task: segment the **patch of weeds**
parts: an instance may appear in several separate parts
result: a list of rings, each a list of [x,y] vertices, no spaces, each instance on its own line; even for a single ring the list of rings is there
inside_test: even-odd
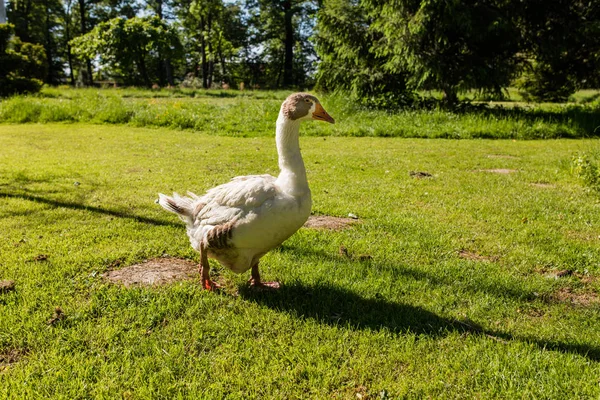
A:
[[[583,153],[574,155],[571,162],[571,171],[583,184],[587,189],[600,195],[600,160],[597,154]]]

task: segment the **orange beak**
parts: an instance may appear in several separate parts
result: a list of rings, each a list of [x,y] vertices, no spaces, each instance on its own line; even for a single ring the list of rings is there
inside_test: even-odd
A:
[[[323,108],[318,102],[315,107],[315,111],[313,112],[312,119],[328,122],[333,124],[335,121]]]

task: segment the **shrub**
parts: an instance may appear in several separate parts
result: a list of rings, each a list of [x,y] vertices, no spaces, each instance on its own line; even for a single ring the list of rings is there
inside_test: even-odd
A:
[[[42,79],[45,71],[45,51],[41,45],[23,42],[18,37],[14,36],[14,26],[10,24],[0,24],[0,97],[8,96],[20,93],[34,93],[39,91],[43,84]]]
[[[516,82],[517,86],[520,90],[519,93],[526,101],[545,102],[566,102],[573,93],[577,91],[575,80],[563,69],[544,63],[537,63]]]

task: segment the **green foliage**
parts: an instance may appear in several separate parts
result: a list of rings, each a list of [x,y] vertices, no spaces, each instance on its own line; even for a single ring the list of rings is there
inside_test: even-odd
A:
[[[187,0],[179,4],[178,13],[184,31],[183,40],[192,69],[188,67],[188,74],[182,84],[187,87],[201,87],[206,89],[223,84],[233,85],[238,81],[243,79],[243,74],[239,66],[239,54],[247,41],[247,28],[242,19],[242,10],[238,2],[224,2],[220,0],[199,1],[195,0]],[[193,80],[200,80],[201,84],[195,84]]]
[[[441,89],[444,93],[447,101],[453,103],[457,101],[457,92],[473,89],[498,93],[509,84],[516,72],[519,59],[515,56],[519,49],[519,31],[512,18],[504,0],[483,0],[472,3],[458,0],[398,1],[390,2],[371,0],[372,15],[376,15],[373,25],[374,29],[382,35],[382,40],[373,44],[376,50],[394,71],[409,71],[411,84],[417,89]]]
[[[526,101],[545,102],[566,102],[571,95],[576,92],[576,83],[574,79],[563,71],[543,62],[537,62],[515,82],[520,90],[520,94]]]
[[[71,41],[73,52],[80,57],[86,59],[98,59],[100,64],[108,69],[110,76],[120,79],[127,84],[134,84],[150,86],[159,79],[154,72],[157,68],[150,68],[156,63],[158,54],[167,59],[176,57],[182,49],[176,30],[157,17],[150,17],[125,19],[118,17],[98,25],[90,32]]]
[[[423,1],[401,0],[388,1],[370,0],[325,0],[319,13],[316,36],[317,50],[321,60],[318,76],[319,87],[328,90],[341,89],[371,103],[393,103],[394,96],[404,99],[412,99],[407,93],[414,90],[442,90],[446,103],[455,104],[461,91],[477,90],[485,98],[501,98],[505,89],[524,70],[528,71],[521,81],[520,86],[532,100],[564,101],[579,87],[594,87],[600,75],[600,6],[598,2],[558,0],[549,1],[535,0],[480,0],[473,2],[461,0],[431,0]]]
[[[305,87],[312,84],[312,76],[315,70],[315,55],[312,43],[309,39],[314,27],[314,16],[321,2],[314,0],[246,0],[249,16],[249,31],[251,35],[249,44],[255,48],[254,55],[249,57],[248,64],[253,76],[253,82],[267,88],[284,87]]]
[[[598,193],[600,193],[600,158],[596,155],[589,153],[581,153],[573,156],[572,161],[572,173],[581,180],[584,185],[589,189]]]
[[[284,91],[257,91],[165,89],[161,90],[119,89],[44,89],[41,95],[13,98],[0,103],[0,122],[83,122],[128,124],[133,126],[166,127],[178,129],[191,129],[213,135],[228,136],[271,136],[281,103],[290,92]],[[412,109],[393,112],[369,108],[341,93],[319,96],[326,108],[336,119],[336,125],[318,126],[310,123],[302,130],[305,135],[447,138],[470,138],[535,139],[567,137],[571,138],[596,137],[600,135],[600,103],[563,106],[548,105],[524,108],[516,106],[509,108],[479,106],[453,111],[438,108]]]
[[[319,84],[325,89],[339,88],[351,91],[361,98],[370,99],[374,96],[389,96],[392,103],[395,96],[404,99],[411,99],[406,89],[442,89],[450,103],[457,102],[457,92],[472,89],[498,93],[507,86],[517,70],[518,30],[507,14],[507,10],[497,1],[478,2],[474,5],[459,1],[436,1],[416,2],[402,1],[384,2],[364,0],[357,2],[346,0],[328,0],[319,15],[317,39],[319,55],[322,59],[319,74]]]
[[[554,0],[549,2],[541,0],[530,0],[519,3],[515,10],[521,18],[520,22],[523,32],[523,52],[529,55],[532,62],[531,68],[521,80],[520,87],[534,101],[564,101],[580,87],[590,87],[599,84],[600,68],[600,3],[583,0]]]
[[[41,1],[23,0],[5,1],[7,5],[7,15],[8,21],[15,26],[15,36],[19,37],[22,41],[43,46],[44,52],[45,75],[41,77],[46,83],[55,84],[64,76],[63,64],[64,60],[64,43],[63,38],[64,32],[61,25],[61,17],[63,13],[63,5],[65,0],[47,0]]]
[[[22,42],[18,37],[14,36],[14,27],[10,24],[0,24],[0,97],[8,96],[20,93],[34,93],[40,90],[45,72],[45,54],[42,46],[29,43]]]
[[[371,29],[372,18],[367,4],[363,1],[354,2],[346,0],[325,0],[318,16],[315,38],[317,52],[321,58],[317,76],[317,89],[327,91],[340,91],[351,94],[351,99],[372,107],[390,108],[412,104],[413,96],[406,88],[406,75],[403,71],[391,70],[386,63],[386,59],[375,51],[373,44],[382,39],[381,35]]]

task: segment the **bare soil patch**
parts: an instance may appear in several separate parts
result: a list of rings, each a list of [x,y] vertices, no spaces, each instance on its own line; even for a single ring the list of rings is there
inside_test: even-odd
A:
[[[473,252],[466,250],[463,249],[458,252],[458,256],[461,258],[476,261],[494,262],[498,260],[498,256],[486,256]]]
[[[112,283],[121,284],[126,287],[137,286],[157,286],[185,280],[191,280],[197,278],[198,274],[198,268],[196,264],[188,260],[168,257],[163,257],[146,261],[142,263],[129,266],[118,270],[114,270],[106,272],[103,277]]]
[[[518,170],[512,169],[482,169],[484,170],[480,170],[480,172],[484,172],[502,174],[509,174],[518,172]]]
[[[8,349],[0,351],[0,371],[8,368],[14,364],[20,361],[25,355],[26,351],[19,349]]]
[[[11,280],[4,280],[0,281],[0,293],[6,293],[11,291],[15,289],[15,282]]]
[[[327,216],[310,216],[306,223],[305,222],[304,227],[316,229],[326,229],[339,231],[349,227],[357,222],[357,219],[337,217]]]
[[[409,177],[410,176],[417,179],[430,178],[434,177],[433,176],[431,173],[422,171],[410,171],[409,173]]]
[[[556,301],[570,303],[576,305],[585,306],[596,305],[600,304],[600,297],[598,293],[588,291],[582,292],[574,292],[570,287],[566,287],[560,289],[552,295],[552,299]]]

